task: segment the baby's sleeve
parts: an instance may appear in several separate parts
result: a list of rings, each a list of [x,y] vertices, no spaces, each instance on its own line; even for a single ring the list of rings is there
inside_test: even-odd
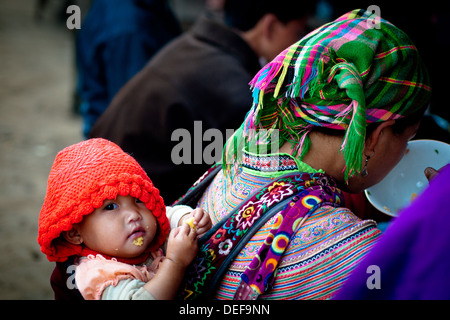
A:
[[[113,260],[108,260],[100,255],[95,256],[89,256],[80,261],[75,270],[75,283],[77,288],[85,300],[98,300],[103,299],[103,293],[108,287],[111,292],[111,287],[115,287],[120,284],[118,291],[114,290],[114,296],[129,296],[137,293],[135,289],[141,287],[153,277],[149,272],[142,272],[136,267]],[[144,292],[139,292],[138,295],[146,294]],[[132,285],[128,282],[133,280]],[[125,284],[121,282],[126,281]]]
[[[143,287],[145,283],[139,280],[135,279],[126,279],[118,282],[117,285],[110,285],[105,288],[101,297],[102,300],[155,300],[155,298]]]
[[[167,205],[166,209],[166,214],[170,222],[170,228],[173,229],[177,227],[180,220],[184,215],[188,214],[194,210],[189,206],[183,205],[176,205],[172,207]]]

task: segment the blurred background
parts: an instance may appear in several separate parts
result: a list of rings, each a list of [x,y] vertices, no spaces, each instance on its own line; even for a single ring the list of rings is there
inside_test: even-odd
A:
[[[78,100],[75,94],[76,76],[74,53],[74,41],[76,30],[68,30],[66,26],[66,7],[71,4],[79,5],[83,17],[87,13],[91,0],[66,1],[62,0],[0,0],[0,299],[53,299],[53,293],[50,287],[49,280],[53,266],[40,251],[37,241],[38,217],[45,193],[47,177],[56,153],[64,147],[82,140],[81,119],[78,113]],[[449,69],[447,62],[442,63],[449,51],[449,16],[448,3],[437,6],[427,2],[427,7],[408,4],[401,5],[397,4],[380,4],[382,16],[401,27],[402,23],[421,50],[436,80],[433,84],[435,91],[445,85],[444,76]],[[185,31],[203,13],[206,5],[213,6],[221,1],[193,0],[170,0],[172,6]],[[357,7],[365,8],[371,3],[363,4],[359,0],[355,6],[351,1],[328,2],[320,1],[320,7],[311,24],[318,25]],[[449,109],[442,90],[439,92],[430,111],[444,121],[449,119]],[[436,138],[448,142],[448,134],[445,130],[445,121],[432,132],[427,127],[421,137]],[[435,124],[430,116],[433,128]]]
[[[53,267],[41,252],[36,240],[38,215],[45,195],[46,182],[50,168],[57,151],[69,144],[77,142],[81,139],[80,118],[72,113],[71,107],[74,82],[73,63],[73,40],[72,35],[57,17],[57,0],[40,13],[36,12],[36,2],[32,0],[20,0],[16,1],[0,0],[0,186],[0,299],[53,299],[49,281],[49,277]]]
[[[76,77],[74,57],[74,44],[75,30],[68,30],[66,26],[67,17],[66,9],[69,4],[79,4],[83,16],[88,10],[90,1],[36,0],[0,0],[0,214],[0,299],[54,299],[49,280],[53,266],[40,251],[37,241],[38,216],[45,194],[47,178],[56,153],[66,146],[82,140],[81,119],[76,110],[77,106],[75,93]],[[203,10],[203,0],[175,0],[173,6],[186,29]]]

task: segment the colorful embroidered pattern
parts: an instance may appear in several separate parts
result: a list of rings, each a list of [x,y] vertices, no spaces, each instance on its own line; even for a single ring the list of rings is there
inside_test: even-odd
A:
[[[276,272],[279,262],[287,247],[291,238],[308,213],[325,204],[331,205],[336,204],[338,207],[343,201],[343,197],[340,191],[333,186],[311,183],[315,185],[309,186],[291,201],[278,215],[268,236],[242,276],[242,280],[233,299],[244,300],[255,300],[260,295],[271,288],[273,283]],[[309,180],[305,184],[309,184]]]
[[[212,234],[201,247],[198,255],[186,273],[186,281],[183,294],[185,299],[195,299],[205,293],[204,288],[209,285],[209,281],[214,281],[214,276],[217,271],[223,264],[226,269],[228,264],[224,264],[225,259],[235,258],[233,256],[229,257],[232,248],[238,244],[253,224],[260,220],[269,209],[285,200],[292,198],[295,194],[300,194],[296,201],[302,198],[303,192],[308,188],[316,186],[325,186],[330,188],[327,194],[326,200],[333,203],[342,201],[339,195],[340,191],[335,188],[335,183],[332,178],[320,173],[312,174],[304,173],[300,173],[296,175],[285,176],[272,182],[249,199],[237,210],[230,215],[217,230],[214,229]],[[307,206],[314,207],[313,198],[309,197],[305,202]],[[284,238],[285,244],[284,249],[290,240]],[[281,245],[283,239],[280,238],[278,243]]]
[[[286,155],[282,155],[258,156],[253,155],[244,152],[243,156],[243,160],[242,167],[263,172],[276,172],[276,173],[296,170],[297,166],[294,159],[290,156]]]
[[[345,224],[345,228],[338,232],[332,229],[328,230],[327,236],[318,235],[310,239],[312,244],[316,245],[314,249],[309,250],[305,249],[305,254],[292,261],[288,261],[283,257],[276,274],[272,289],[258,297],[258,299],[283,300],[312,299],[319,300],[331,299],[347,278],[349,274],[374,244],[380,233],[372,220],[353,224]],[[224,276],[213,298],[221,300],[229,300],[233,299],[245,269],[237,270],[231,267]],[[316,213],[323,210],[337,219],[341,213],[349,214],[346,209],[332,210],[319,209],[306,220],[314,220],[317,224]],[[291,250],[294,246],[292,242],[286,250]],[[239,255],[236,260],[241,260]]]

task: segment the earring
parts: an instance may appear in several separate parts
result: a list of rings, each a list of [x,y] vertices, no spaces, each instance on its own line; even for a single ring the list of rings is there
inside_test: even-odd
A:
[[[365,162],[365,164],[360,174],[361,174],[361,175],[364,179],[368,174],[367,166],[368,162],[368,161],[370,158],[370,156],[367,156]]]

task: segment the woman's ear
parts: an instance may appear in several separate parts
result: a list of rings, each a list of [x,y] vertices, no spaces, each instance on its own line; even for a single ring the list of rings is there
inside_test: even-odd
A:
[[[376,148],[384,134],[385,129],[395,124],[395,120],[390,120],[382,122],[366,137],[366,139],[364,149],[364,154],[369,156],[374,154]]]
[[[62,234],[66,241],[67,241],[72,244],[78,245],[84,242],[81,236],[76,227],[74,227],[70,230],[68,231],[63,231]]]
[[[267,13],[262,17],[260,21],[262,30],[262,33],[267,41],[270,41],[275,35],[275,31],[276,23],[280,21],[278,19],[275,14],[269,13]]]

